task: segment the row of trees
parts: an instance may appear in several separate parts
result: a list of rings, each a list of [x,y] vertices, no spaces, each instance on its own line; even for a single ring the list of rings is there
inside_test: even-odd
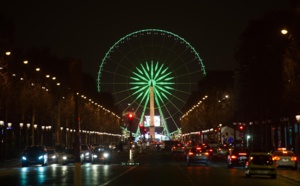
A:
[[[299,22],[299,13],[290,10],[286,12],[274,12],[268,13],[261,19],[252,21],[240,36],[240,42],[236,51],[237,69],[236,73],[237,87],[237,93],[236,118],[241,121],[270,120],[278,120],[282,117],[289,117],[294,119],[296,114],[300,114],[300,109],[299,105],[300,101],[300,59],[299,36],[300,31]],[[281,34],[281,29],[287,29],[289,33],[285,35]]]
[[[224,125],[228,125],[232,121],[233,113],[233,85],[234,81],[233,76],[233,72],[229,71],[207,71],[207,75],[199,84],[199,91],[194,93],[191,97],[195,99],[190,100],[186,107],[184,116],[181,119],[182,133],[186,133],[214,128],[218,128],[220,124]]]
[[[39,128],[46,125],[50,125],[55,133],[57,143],[60,142],[61,127],[65,128],[76,129],[77,116],[75,113],[75,104],[78,100],[78,107],[81,129],[88,131],[93,131],[117,134],[121,134],[120,125],[120,119],[118,111],[114,106],[113,101],[110,95],[104,93],[101,95],[97,93],[95,79],[81,71],[81,61],[70,58],[59,59],[46,48],[38,49],[34,48],[28,51],[21,49],[14,45],[13,39],[9,39],[6,32],[0,32],[0,39],[0,119],[4,124],[11,123],[14,130],[20,129],[19,123],[29,123],[32,125],[37,124]],[[6,27],[10,26],[4,18],[0,16],[1,26],[1,31],[5,30],[10,31]],[[6,143],[6,141],[1,141],[1,146]],[[35,130],[32,126],[32,134]],[[31,144],[34,144],[33,137]],[[4,53],[8,51],[12,53]],[[47,79],[46,75],[50,75]]]
[[[295,4],[291,9],[281,12],[267,12],[262,18],[251,21],[245,29],[240,35],[235,54],[235,58],[237,63],[234,78],[231,82],[235,84],[226,83],[227,89],[220,88],[225,84],[210,81],[211,87],[216,86],[215,90],[211,89],[206,89],[206,86],[200,86],[201,90],[209,91],[213,96],[206,92],[200,91],[196,94],[202,96],[206,93],[212,101],[218,99],[218,94],[224,90],[233,93],[229,93],[231,100],[230,104],[225,115],[221,120],[215,121],[219,112],[224,110],[208,108],[218,108],[217,105],[203,101],[203,104],[195,109],[182,119],[183,133],[216,127],[219,123],[235,127],[233,123],[252,124],[253,130],[253,144],[262,149],[268,149],[275,148],[279,146],[296,147],[300,155],[299,142],[299,127],[296,123],[295,118],[300,112],[300,40],[299,36],[300,30],[299,24],[300,20],[299,5]],[[284,35],[280,32],[285,28],[288,33]]]

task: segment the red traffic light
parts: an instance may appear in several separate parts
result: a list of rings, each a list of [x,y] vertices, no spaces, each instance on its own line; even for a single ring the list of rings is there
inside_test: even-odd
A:
[[[128,116],[129,119],[133,119],[133,114],[131,112]]]

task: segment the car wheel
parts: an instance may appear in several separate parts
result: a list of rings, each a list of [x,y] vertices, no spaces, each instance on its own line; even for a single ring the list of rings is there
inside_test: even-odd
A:
[[[26,163],[22,163],[22,167],[28,167],[28,164]]]
[[[190,161],[187,161],[187,166],[191,165],[190,164]]]
[[[277,174],[273,175],[272,174],[271,178],[276,179],[277,178]]]
[[[251,174],[246,174],[246,177],[251,177]]]
[[[229,168],[232,168],[233,167],[232,164],[227,164],[228,169]]]

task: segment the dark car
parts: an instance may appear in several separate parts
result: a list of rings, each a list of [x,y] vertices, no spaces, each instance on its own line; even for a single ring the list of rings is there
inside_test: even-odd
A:
[[[237,167],[241,166],[244,167],[249,158],[249,155],[250,151],[246,148],[240,147],[238,148],[230,149],[229,152],[227,159],[227,166],[228,168]]]
[[[65,149],[62,154],[61,157],[61,161],[62,165],[66,165],[70,163],[74,163],[75,161],[75,156],[74,149]]]
[[[206,149],[206,150],[209,154],[211,158],[213,155],[213,148],[205,143],[202,143],[196,146],[203,148],[201,149]]]
[[[29,146],[25,148],[21,155],[22,165],[22,167],[26,167],[32,165],[40,164],[43,166],[47,166],[48,162],[48,159],[47,150],[45,146],[35,145],[33,146]]]
[[[204,147],[196,146],[198,147],[193,147],[188,151],[187,156],[187,165],[199,163],[205,164],[207,166],[209,165],[210,159],[210,155],[208,149]]]
[[[176,143],[174,143],[171,150],[172,154],[178,153],[182,153],[182,154],[186,152],[186,148],[185,147],[182,143],[178,142]]]
[[[100,146],[93,148],[92,157],[92,162],[93,164],[98,163],[109,164],[111,163],[112,155],[112,150],[108,147]]]

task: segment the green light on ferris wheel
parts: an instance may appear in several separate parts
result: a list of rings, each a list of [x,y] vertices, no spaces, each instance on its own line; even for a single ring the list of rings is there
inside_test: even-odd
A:
[[[168,67],[165,67],[164,64],[159,64],[159,62],[154,63],[152,60],[151,63],[146,62],[144,65],[140,63],[140,67],[136,67],[136,72],[131,72],[134,74],[130,78],[133,82],[128,82],[133,86],[129,89],[134,91],[132,95],[136,95],[138,99],[141,97],[142,101],[149,95],[150,87],[153,86],[154,88],[154,93],[157,98],[162,102],[164,102],[164,100],[168,100],[168,96],[172,95],[172,91],[175,89],[171,86],[175,84],[175,83],[171,81],[175,78],[171,76],[172,73],[168,71]]]

